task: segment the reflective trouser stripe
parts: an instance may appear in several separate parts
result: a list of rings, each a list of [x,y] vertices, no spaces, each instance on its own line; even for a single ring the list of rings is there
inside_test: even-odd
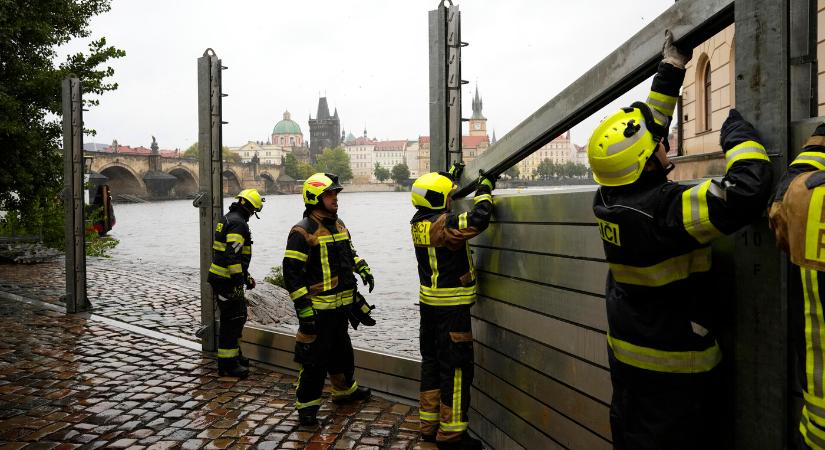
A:
[[[638,267],[619,264],[609,263],[610,270],[615,280],[621,283],[652,287],[657,287],[688,278],[692,273],[706,272],[711,269],[712,254],[710,247],[704,247],[688,253],[671,258],[654,265],[645,267]]]
[[[319,405],[322,399],[320,398],[306,402],[302,402],[296,401],[295,405],[296,409],[302,409],[310,406]]]
[[[666,351],[640,346],[615,338],[608,334],[608,343],[616,359],[623,363],[640,368],[659,372],[672,373],[696,373],[707,372],[714,368],[721,360],[721,351],[716,341],[710,348],[700,351]]]
[[[825,342],[825,320],[823,316],[823,309],[820,299],[817,271],[809,269],[801,268],[801,273],[804,301],[806,352],[807,393],[817,398],[825,397],[825,386],[823,386],[823,370],[825,370],[825,354],[823,346]]]
[[[723,234],[711,223],[707,198],[707,192],[713,180],[708,180],[687,190],[682,193],[682,207],[683,223],[685,230],[697,240],[700,244],[705,244]]]
[[[468,422],[461,422],[462,414],[461,404],[462,400],[462,368],[455,368],[453,386],[451,413],[451,422],[440,422],[439,426],[439,430],[443,432],[462,432],[466,430],[468,426]]]
[[[353,393],[357,389],[358,385],[356,381],[353,381],[353,383],[351,387],[346,390],[340,391],[338,391],[333,388],[330,394],[334,397],[338,397],[347,396]]]
[[[733,147],[725,153],[725,155],[727,162],[726,170],[730,170],[733,164],[741,160],[750,159],[770,161],[764,148],[761,144],[755,141],[747,141]]]
[[[210,267],[209,272],[222,277],[227,278],[231,278],[231,276],[229,270],[214,263],[212,263]]]
[[[218,348],[218,358],[233,358],[239,356],[239,348],[235,348],[227,349]]]
[[[424,421],[433,422],[438,422],[439,420],[439,416],[438,412],[436,412],[424,411],[419,409],[419,418]]]

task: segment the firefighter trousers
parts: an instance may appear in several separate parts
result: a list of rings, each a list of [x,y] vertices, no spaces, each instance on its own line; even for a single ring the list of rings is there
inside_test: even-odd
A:
[[[315,318],[317,333],[313,338],[306,339],[306,334],[296,339],[294,360],[301,365],[298,378],[296,394],[297,399],[296,404],[297,409],[320,405],[325,378],[329,373],[333,400],[348,396],[359,387],[354,379],[354,353],[348,332],[349,322],[346,306],[331,310],[317,310]]]
[[[220,325],[218,335],[218,358],[237,358],[240,354],[240,349],[239,344],[243,329],[247,319],[247,306],[242,285],[238,288],[219,291],[216,299],[220,313]]]
[[[473,353],[473,341],[471,329],[470,305],[446,306],[435,306],[420,304],[420,351],[422,358],[420,396],[420,428],[423,435],[431,436],[435,435],[437,441],[446,442],[459,440],[467,428],[468,421],[467,413],[470,401],[470,388],[474,376]]]
[[[625,365],[618,361],[610,353],[611,376],[613,395],[610,410],[610,419],[614,450],[679,450],[696,449],[711,450],[725,448],[722,426],[731,423],[726,417],[720,365],[709,372],[693,374],[665,373],[649,371]]]

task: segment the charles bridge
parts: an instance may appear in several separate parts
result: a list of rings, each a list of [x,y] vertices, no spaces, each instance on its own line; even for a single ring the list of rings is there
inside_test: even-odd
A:
[[[115,199],[122,199],[129,196],[147,199],[166,199],[191,197],[198,189],[199,178],[198,159],[185,157],[166,157],[154,152],[148,155],[121,153],[86,151],[86,155],[93,157],[91,165],[92,181],[97,184],[108,184]],[[263,193],[271,193],[290,189],[283,180],[279,181],[282,171],[282,165],[262,164],[256,162],[238,163],[224,161],[223,166],[223,179],[224,193],[228,195],[236,193],[241,189],[254,188]]]

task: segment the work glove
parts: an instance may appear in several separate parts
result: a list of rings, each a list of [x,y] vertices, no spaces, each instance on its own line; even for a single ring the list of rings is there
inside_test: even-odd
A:
[[[365,260],[361,259],[356,266],[356,270],[361,278],[364,285],[369,285],[369,292],[371,293],[374,288],[374,278],[368,265]]]
[[[255,279],[251,276],[247,275],[245,282],[246,289],[249,290],[253,289],[256,287],[256,283]]]
[[[376,306],[369,305],[364,297],[356,291],[355,294],[355,300],[348,311],[348,319],[353,328],[357,330],[358,324],[363,324],[366,326],[374,326],[376,323],[375,319],[371,317],[371,312]]]
[[[720,133],[720,145],[725,152],[742,143],[751,140],[759,142],[761,140],[757,131],[749,122],[745,120],[737,110],[732,108],[729,113],[728,117],[723,124]]]
[[[691,58],[691,52],[684,52],[678,48],[673,43],[674,38],[671,30],[666,30],[665,39],[662,50],[663,62],[667,63],[679,69],[685,69],[686,64]]]
[[[458,161],[453,163],[452,167],[448,171],[450,178],[454,181],[458,181],[462,175],[465,165],[463,162]]]
[[[477,184],[480,186],[484,186],[488,187],[491,191],[495,189],[496,182],[499,176],[493,177],[486,175],[481,175],[478,179]]]

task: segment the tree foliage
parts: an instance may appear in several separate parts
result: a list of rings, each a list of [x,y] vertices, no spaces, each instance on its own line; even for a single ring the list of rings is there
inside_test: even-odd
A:
[[[381,182],[383,182],[391,177],[391,173],[390,173],[389,169],[382,167],[379,163],[375,163],[374,172],[375,177]]]
[[[106,65],[110,60],[126,56],[124,51],[108,45],[104,36],[92,41],[86,52],[69,55],[62,63],[56,64],[56,48],[76,38],[90,37],[89,19],[110,9],[109,0],[0,0],[0,148],[4,153],[4,163],[0,169],[0,208],[17,214],[24,229],[35,231],[54,225],[46,215],[61,210],[59,195],[62,185],[61,125],[62,105],[61,87],[63,78],[71,74],[81,79],[85,109],[99,104],[96,97],[119,86],[109,79],[115,73],[112,67]],[[46,241],[51,246],[61,242]]]
[[[505,175],[511,179],[516,179],[518,178],[520,174],[520,170],[518,166],[517,165],[513,165],[503,173]]]
[[[587,176],[589,173],[589,169],[584,165],[580,163],[575,163],[571,161],[567,161],[562,164],[555,164],[550,158],[545,158],[534,171],[532,175],[537,178],[543,180],[547,180],[555,178],[581,178]]]
[[[336,174],[341,182],[352,180],[353,176],[350,166],[350,157],[342,146],[333,149],[329,148],[324,149],[322,154],[318,155],[316,164],[314,166],[315,172],[331,173]]]
[[[237,153],[230,150],[229,147],[224,145],[222,148],[222,160],[225,162],[230,162],[241,163],[242,161],[241,155]],[[183,157],[192,158],[199,158],[199,142],[195,142],[186,149],[183,154]]]
[[[394,166],[391,171],[391,177],[396,184],[401,185],[405,185],[409,183],[410,173],[408,166],[404,163],[401,163]]]

